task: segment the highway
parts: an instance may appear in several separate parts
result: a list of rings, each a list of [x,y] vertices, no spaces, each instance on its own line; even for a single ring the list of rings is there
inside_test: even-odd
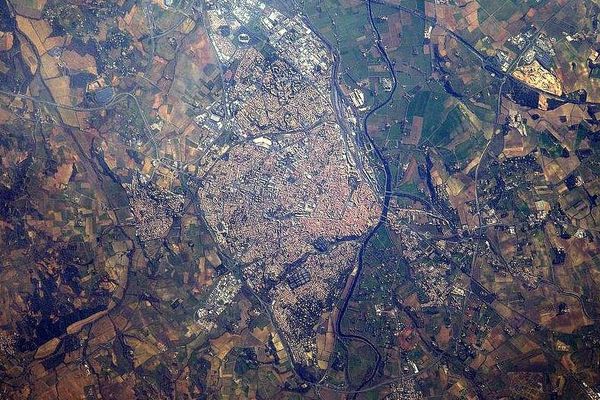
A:
[[[481,62],[482,68],[494,74],[498,77],[526,87],[538,93],[542,94],[547,98],[561,101],[567,103],[585,105],[600,105],[598,102],[581,101],[568,98],[564,96],[558,96],[553,94],[529,85],[513,77],[510,73],[516,66],[516,63],[513,63],[507,72],[502,71],[495,63],[491,62],[492,57],[486,56],[476,49],[472,44],[457,33],[450,29],[440,24],[437,19],[428,17],[418,10],[398,4],[390,3],[385,0],[369,0],[370,2],[382,5],[406,12],[429,23],[434,27],[440,28],[447,34],[459,42],[468,50],[476,56]],[[519,61],[522,55],[533,44],[532,40],[527,47],[515,61]],[[550,21],[548,20],[540,27],[539,32]],[[561,10],[573,1],[570,0],[562,6]],[[559,10],[549,18],[553,19],[560,10]]]

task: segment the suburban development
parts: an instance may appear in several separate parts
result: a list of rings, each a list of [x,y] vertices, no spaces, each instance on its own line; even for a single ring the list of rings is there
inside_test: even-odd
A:
[[[0,399],[251,399],[410,400],[431,399],[600,399],[600,2],[596,0],[0,0]]]

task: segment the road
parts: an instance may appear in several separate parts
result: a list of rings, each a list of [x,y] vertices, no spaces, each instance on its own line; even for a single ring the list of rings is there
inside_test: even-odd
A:
[[[419,11],[399,4],[390,3],[384,0],[368,0],[374,3],[397,9],[408,13],[429,23],[433,26],[441,29],[447,34],[459,42],[468,50],[476,56],[481,62],[484,69],[491,73],[493,73],[497,76],[526,87],[538,93],[542,94],[547,98],[561,101],[566,103],[584,105],[600,105],[600,102],[595,102],[581,101],[567,98],[564,96],[558,96],[531,86],[513,77],[510,72],[514,66],[507,72],[502,71],[495,63],[491,62],[492,58],[484,55],[475,48],[472,44],[457,33],[450,29],[438,23],[437,19],[428,17]],[[573,1],[571,0],[564,4],[561,10]],[[540,31],[548,22],[547,21],[540,27]],[[550,18],[552,19],[560,10],[559,10]]]

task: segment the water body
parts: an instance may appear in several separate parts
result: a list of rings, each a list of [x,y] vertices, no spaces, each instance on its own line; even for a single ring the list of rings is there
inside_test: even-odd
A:
[[[392,194],[392,177],[388,162],[383,155],[368,131],[368,121],[370,117],[390,102],[397,88],[397,80],[393,70],[393,65],[381,43],[381,35],[375,24],[370,0],[367,3],[370,23],[377,39],[376,44],[388,67],[393,83],[392,89],[385,100],[373,108],[368,112],[363,120],[363,132],[369,144],[371,145],[378,160],[383,167],[385,175],[385,190],[384,194],[381,214],[378,223],[368,234],[361,245],[358,256],[358,263],[356,275],[354,278],[347,297],[345,299],[336,322],[336,329],[340,338],[347,339],[355,339],[367,343],[373,350],[376,354],[376,364],[371,373],[360,385],[357,390],[364,388],[374,377],[377,372],[382,357],[378,349],[366,338],[361,336],[344,333],[341,328],[341,322],[344,316],[353,293],[360,279],[360,275],[364,266],[364,254],[367,246],[372,238],[385,223],[389,209],[389,205]],[[339,59],[335,58],[336,64],[339,64]]]

